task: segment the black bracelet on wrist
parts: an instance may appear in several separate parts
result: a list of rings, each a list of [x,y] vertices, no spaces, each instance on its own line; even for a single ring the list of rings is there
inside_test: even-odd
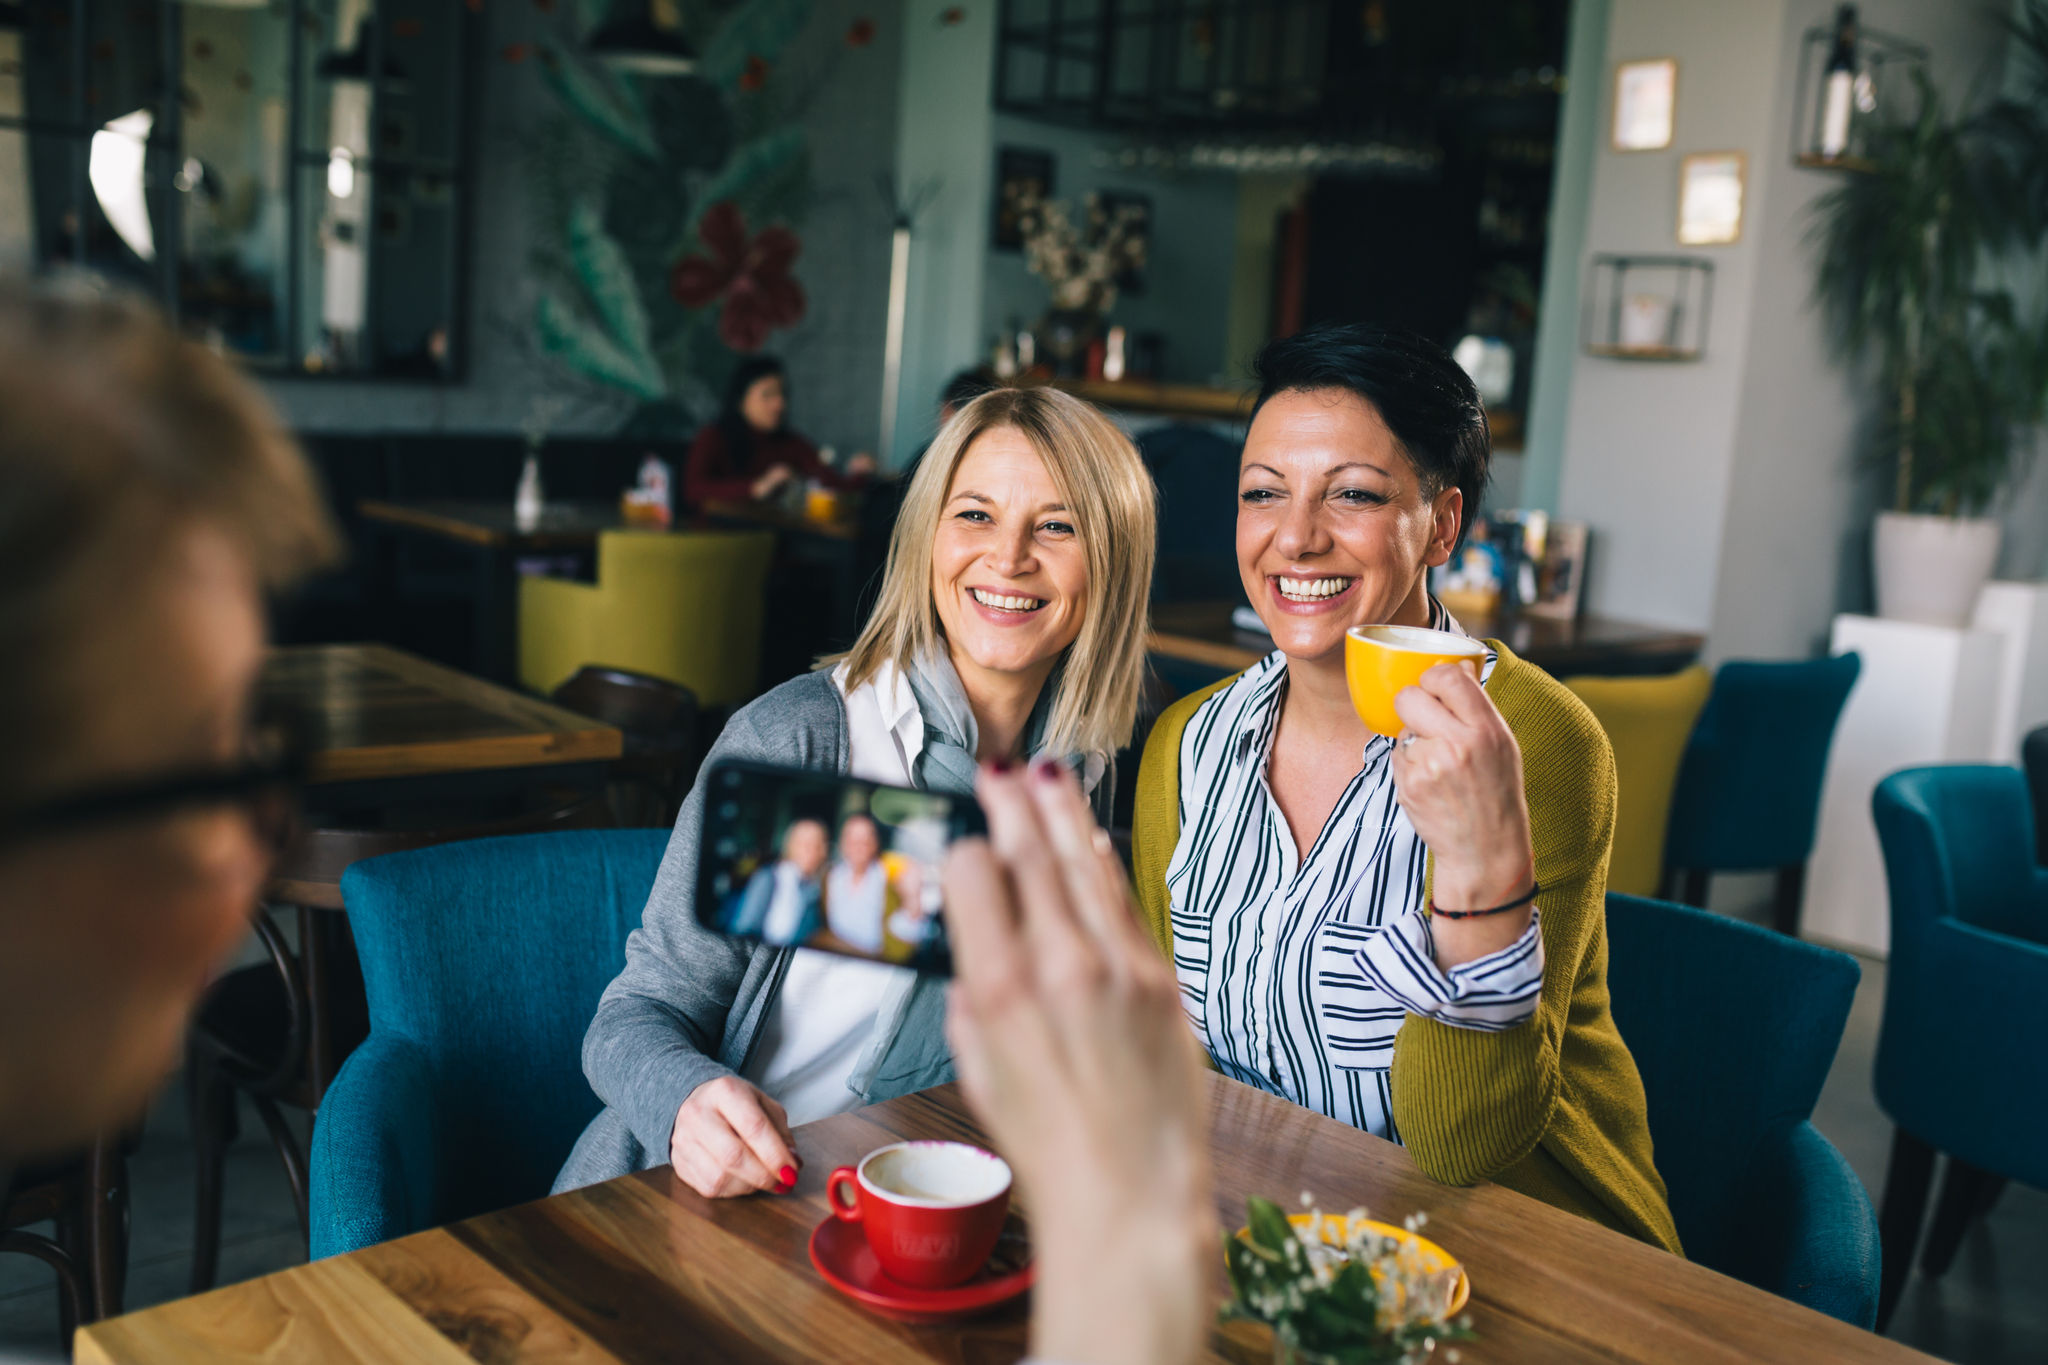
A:
[[[1506,912],[1531,903],[1540,892],[1540,883],[1532,881],[1530,889],[1525,893],[1506,903],[1485,909],[1465,910],[1452,910],[1440,908],[1435,905],[1432,894],[1427,907],[1431,916],[1457,920],[1490,916]]]

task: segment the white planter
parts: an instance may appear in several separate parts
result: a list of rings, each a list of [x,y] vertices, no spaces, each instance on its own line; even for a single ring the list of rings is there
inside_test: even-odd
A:
[[[1956,518],[1886,511],[1878,514],[1874,530],[1873,555],[1878,616],[1885,618],[1956,627],[1968,622],[1980,591],[1989,578],[1999,550],[2000,526],[1994,519]]]

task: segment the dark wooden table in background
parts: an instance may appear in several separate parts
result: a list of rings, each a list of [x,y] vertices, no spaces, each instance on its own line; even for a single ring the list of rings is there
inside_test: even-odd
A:
[[[562,708],[381,644],[280,646],[268,653],[259,684],[259,706],[289,723],[311,749],[308,800],[313,807],[374,805],[385,794],[432,795],[444,790],[506,789],[544,777],[551,785],[595,786],[602,783],[605,764],[622,754],[620,731]]]
[[[518,560],[534,555],[593,555],[600,534],[625,527],[618,504],[595,501],[550,502],[533,528],[520,529],[509,500],[444,500],[396,501],[364,499],[357,509],[387,543],[379,548],[373,591],[380,602],[396,602],[390,537],[401,535],[424,537],[465,550],[473,563],[474,667],[490,680],[516,685]],[[715,502],[682,523],[681,529],[733,526],[774,530],[779,538],[778,561],[803,577],[807,591],[824,594],[830,639],[817,642],[821,648],[842,648],[851,641],[864,574],[860,565],[860,522],[854,517],[819,522],[778,505],[747,502]],[[816,649],[801,654],[805,664]]]
[[[1020,1301],[968,1322],[911,1327],[874,1315],[825,1284],[807,1260],[808,1236],[827,1211],[824,1183],[832,1168],[903,1137],[983,1140],[950,1085],[796,1129],[805,1170],[793,1195],[707,1202],[685,1188],[666,1166],[85,1327],[75,1341],[80,1365],[220,1365],[275,1360],[461,1362],[843,1361],[1016,1361],[1026,1349],[1026,1306]],[[1930,1358],[1494,1185],[1449,1189],[1420,1175],[1404,1149],[1212,1073],[1204,1078],[1211,1110],[1219,1229],[1240,1226],[1248,1193],[1287,1202],[1309,1189],[1331,1210],[1363,1206],[1385,1217],[1427,1212],[1427,1234],[1464,1262],[1473,1282],[1470,1314],[1479,1337],[1458,1347],[1471,1365],[1585,1361],[1744,1365],[1760,1362],[1927,1362]],[[1213,1332],[1206,1360],[1259,1365],[1272,1359],[1268,1330],[1241,1322]]]
[[[375,556],[373,594],[379,603],[395,607],[397,596],[392,536],[419,536],[454,546],[468,553],[472,564],[473,666],[491,681],[517,684],[517,561],[525,555],[593,553],[600,533],[624,526],[618,502],[579,501],[547,503],[536,525],[521,529],[510,500],[431,500],[402,502],[366,498],[357,504],[362,518],[377,528],[381,541]]]
[[[1705,642],[1702,635],[1592,616],[1566,621],[1523,614],[1504,624],[1487,617],[1460,617],[1460,623],[1473,636],[1501,639],[1515,653],[1559,678],[1580,675],[1647,675],[1677,672],[1694,662]],[[1270,636],[1237,628],[1231,620],[1234,601],[1160,603],[1153,608],[1149,651],[1234,671],[1249,667],[1274,649]]]

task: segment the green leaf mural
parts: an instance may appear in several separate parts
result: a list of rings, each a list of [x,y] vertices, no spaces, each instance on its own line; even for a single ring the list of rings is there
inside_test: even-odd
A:
[[[700,69],[705,78],[722,88],[735,88],[751,57],[772,63],[786,45],[796,37],[810,18],[814,0],[747,0],[720,28],[705,50]]]
[[[660,159],[660,149],[648,125],[638,97],[624,82],[555,43],[543,43],[543,67],[548,81],[565,104],[598,131],[625,148],[649,160]]]
[[[583,199],[572,208],[567,229],[570,257],[578,276],[611,337],[636,357],[647,357],[651,366],[648,317],[636,287],[634,275],[622,249],[605,231],[597,203]]]
[[[649,402],[665,396],[667,389],[660,368],[643,348],[637,355],[629,353],[552,289],[544,287],[536,305],[535,324],[545,351],[592,379],[622,388]]]
[[[772,181],[807,155],[807,140],[801,127],[790,127],[763,135],[736,149],[722,168],[701,187],[686,225],[680,251],[695,250],[698,224],[704,212],[714,204],[732,199],[744,209],[752,209],[746,197],[750,190]]]

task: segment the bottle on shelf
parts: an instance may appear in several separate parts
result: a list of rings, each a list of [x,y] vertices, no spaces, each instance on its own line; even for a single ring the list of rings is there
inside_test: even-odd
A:
[[[1838,6],[1835,20],[1833,42],[1824,74],[1819,149],[1821,156],[1830,160],[1841,157],[1848,150],[1856,81],[1857,8],[1852,3]]]

